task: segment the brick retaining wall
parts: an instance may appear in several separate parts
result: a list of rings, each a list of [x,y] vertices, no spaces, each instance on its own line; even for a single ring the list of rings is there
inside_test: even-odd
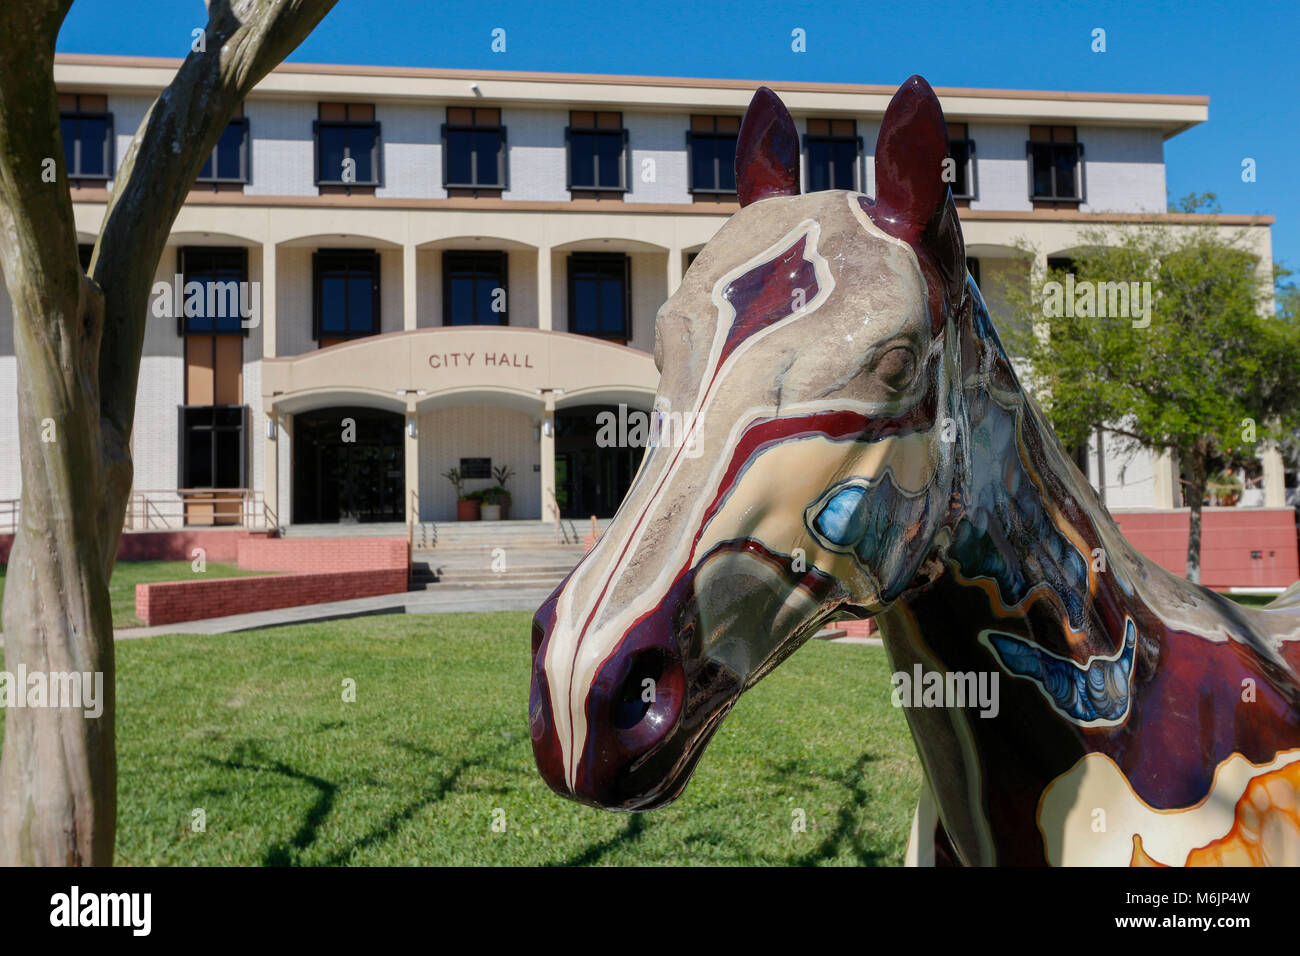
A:
[[[1207,508],[1202,513],[1201,579],[1204,586],[1215,589],[1238,587],[1287,587],[1300,577],[1300,553],[1297,548],[1296,516],[1293,509],[1263,508]],[[1129,542],[1142,553],[1176,575],[1185,576],[1190,517],[1186,509],[1170,511],[1116,511],[1112,516]]]
[[[408,570],[403,567],[327,572],[307,572],[236,578],[201,579],[136,585],[136,613],[149,627],[240,613],[248,613],[387,594],[405,592],[408,585]]]
[[[409,543],[403,538],[269,538],[263,536],[242,538],[237,545],[237,562],[240,569],[292,572],[325,572],[357,570],[375,568],[407,568],[409,561]]]
[[[136,615],[151,626],[229,615],[405,592],[409,585],[410,559],[407,540],[399,538],[316,538],[290,539],[244,534],[235,540],[235,557],[241,569],[284,573],[258,577],[205,579],[201,577],[175,582],[136,585]]]

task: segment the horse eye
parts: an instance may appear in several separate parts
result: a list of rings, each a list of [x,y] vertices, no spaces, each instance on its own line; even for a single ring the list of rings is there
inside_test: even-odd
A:
[[[916,367],[916,360],[911,350],[904,346],[897,346],[885,352],[877,361],[875,371],[878,378],[895,391],[903,390],[912,380]]]

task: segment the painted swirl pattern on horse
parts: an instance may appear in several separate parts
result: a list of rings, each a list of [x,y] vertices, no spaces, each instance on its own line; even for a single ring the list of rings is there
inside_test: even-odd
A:
[[[1265,610],[1247,610],[1164,572],[1128,546],[1023,389],[968,274],[958,214],[940,174],[947,140],[938,100],[915,76],[899,90],[884,118],[876,153],[877,197],[836,190],[799,195],[798,138],[789,115],[771,91],[759,90],[741,129],[736,170],[742,208],[701,252],[656,320],[657,415],[681,417],[681,433],[653,443],[613,524],[534,617],[530,723],[536,763],[550,787],[567,797],[610,809],[646,810],[680,795],[709,740],[738,697],[832,619],[877,616],[895,670],[1001,676],[998,707],[909,707],[906,714],[925,776],[908,857],[914,863],[1168,865],[1288,861],[1300,854],[1294,775],[1300,742],[1300,588]],[[1110,821],[1099,837],[1096,812]]]

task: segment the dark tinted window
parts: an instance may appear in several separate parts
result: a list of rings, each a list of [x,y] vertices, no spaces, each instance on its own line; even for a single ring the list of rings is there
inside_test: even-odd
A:
[[[202,167],[198,179],[204,181],[248,182],[248,150],[249,128],[248,121],[243,118],[236,118],[230,122],[218,141],[217,145]]]
[[[63,113],[61,117],[61,130],[64,147],[66,167],[70,178],[107,178],[110,174],[111,137],[112,127],[111,116],[107,114],[77,113]]]
[[[506,291],[506,253],[493,251],[479,252],[449,251],[444,253],[444,325],[508,324]]]
[[[379,255],[372,251],[329,250],[316,253],[314,258],[316,338],[340,338],[374,334],[379,331]]]
[[[591,254],[573,254],[569,260],[570,308],[570,332],[627,341],[630,337],[629,306],[629,259],[621,254]]]
[[[1075,127],[1033,126],[1027,148],[1030,161],[1031,199],[1082,200],[1082,145],[1076,141]]]
[[[500,124],[500,109],[454,107],[448,109],[444,135],[446,146],[445,185],[454,188],[505,188],[505,129]]]
[[[247,250],[242,248],[188,247],[181,250],[181,265],[186,288],[182,291],[184,333],[242,333],[242,310],[252,311],[252,304],[249,300],[251,292],[247,285]],[[203,287],[202,299],[196,296],[191,299],[190,282],[199,282]]]
[[[189,406],[181,409],[181,486],[187,488],[242,488],[245,484],[245,405],[220,405],[216,406]]]
[[[736,192],[735,175],[735,158],[739,124],[739,117],[691,116],[691,128],[688,137],[691,178],[690,186],[691,192],[712,193],[732,193]]]
[[[318,172],[318,183],[335,184],[377,185],[379,181],[379,154],[380,128],[378,123],[317,122]],[[344,179],[347,160],[353,161],[356,165],[351,171],[355,178]]]

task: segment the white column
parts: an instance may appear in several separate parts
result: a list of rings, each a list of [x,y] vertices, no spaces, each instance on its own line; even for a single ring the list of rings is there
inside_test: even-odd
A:
[[[537,259],[537,294],[538,328],[547,331],[553,330],[552,303],[552,251],[550,245],[543,245],[538,248]],[[545,465],[542,472],[545,474]]]
[[[667,274],[667,296],[671,297],[677,290],[681,283],[683,272],[682,266],[683,258],[682,249],[672,248],[668,251]]]
[[[1279,448],[1275,445],[1270,445],[1261,454],[1263,469],[1263,479],[1264,503],[1266,507],[1285,507],[1285,469],[1284,460]]]
[[[543,391],[542,400],[540,450],[540,482],[543,519],[558,521],[559,515],[555,508],[555,426],[554,422],[555,402],[553,392]]]
[[[409,521],[412,516],[412,507],[417,499],[419,488],[419,418],[414,400],[407,398],[404,431],[404,453],[405,499],[403,509],[404,517]],[[416,515],[417,520],[422,516]]]
[[[403,247],[403,329],[407,331],[417,329],[417,250],[413,244],[407,243]]]
[[[273,358],[277,356],[277,319],[276,302],[277,274],[276,245],[272,242],[265,242],[262,247],[261,327],[262,341],[262,357]]]
[[[262,426],[264,477],[264,502],[267,509],[279,520],[278,447],[279,428],[277,411],[273,403],[266,410]],[[271,437],[268,437],[268,424]]]
[[[1173,454],[1168,448],[1153,454],[1153,497],[1152,506],[1156,508],[1169,509],[1182,506]]]

